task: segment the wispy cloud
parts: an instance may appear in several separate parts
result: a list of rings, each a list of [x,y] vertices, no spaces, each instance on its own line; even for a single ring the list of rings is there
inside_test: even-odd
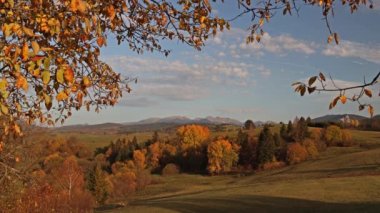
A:
[[[257,69],[261,76],[266,77],[272,76],[271,75],[272,73],[270,69],[266,67],[262,66],[259,66],[258,69]]]
[[[307,54],[311,54],[315,53],[316,45],[313,43],[311,43],[297,39],[289,35],[270,36],[267,32],[262,37],[260,43],[255,42],[250,44],[242,43],[240,44],[240,48],[246,50],[252,50],[257,51],[261,50],[272,53],[277,54],[286,54],[290,52],[294,52]]]
[[[129,98],[123,98],[118,104],[119,106],[136,107],[148,107],[155,106],[159,104],[157,101],[150,99],[146,97],[131,98],[127,97]]]
[[[373,63],[380,64],[380,44],[371,45],[350,41],[343,41],[338,45],[329,45],[324,49],[322,53],[327,56],[346,57],[350,57],[359,58]]]
[[[253,78],[255,70],[254,65],[241,62],[225,61],[221,61],[214,58],[200,57],[194,56],[190,62],[175,60],[137,57],[121,56],[107,58],[106,61],[110,63],[112,67],[125,75],[136,77],[139,79],[139,84],[133,89],[133,94],[140,96],[150,96],[159,97],[167,100],[176,101],[187,101],[205,98],[209,95],[209,90],[216,86],[221,86],[228,85],[235,88],[244,87],[248,85],[253,85],[254,81]]]
[[[317,46],[315,43],[301,40],[287,34],[283,34],[274,36],[266,32],[262,37],[260,43],[255,42],[250,44],[246,44],[245,39],[250,33],[240,28],[232,28],[231,30],[220,33],[215,37],[210,40],[210,45],[216,45],[220,48],[224,48],[230,50],[233,57],[240,58],[241,52],[237,51],[250,52],[256,55],[261,55],[266,52],[284,55],[293,52],[301,53],[306,54],[312,54],[316,52]]]
[[[137,93],[139,94],[137,95],[148,95],[156,97],[160,97],[166,99],[166,100],[179,101],[190,101],[204,98],[208,96],[208,94],[207,90],[189,85],[181,85],[183,86],[171,84],[166,85],[154,84],[150,84],[148,85],[142,85],[142,87],[138,89]]]

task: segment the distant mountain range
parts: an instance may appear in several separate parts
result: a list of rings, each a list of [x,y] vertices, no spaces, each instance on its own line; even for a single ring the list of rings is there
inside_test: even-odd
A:
[[[191,119],[187,117],[183,116],[169,116],[171,117],[157,118],[150,118],[135,122],[121,123],[107,123],[90,125],[86,124],[80,125],[75,125],[65,126],[57,128],[58,131],[64,131],[87,132],[96,132],[119,133],[140,131],[149,131],[160,130],[186,124],[193,124],[214,125],[227,124],[231,125],[242,126],[243,123],[235,119],[228,118],[224,117],[214,117],[210,116],[203,118],[199,118]]]
[[[199,124],[225,124],[242,125],[242,122],[238,121],[239,120],[223,117],[214,117],[210,116],[203,118],[199,118],[191,119],[187,117],[183,116],[169,116],[171,117],[157,118],[150,118],[146,119],[136,122],[124,123],[125,125],[148,124],[161,123],[186,124],[196,123]]]
[[[360,120],[358,121],[369,119],[368,117],[352,114],[337,114],[333,115],[327,115],[319,117],[312,119],[312,122],[316,123],[331,122],[339,122],[343,119],[348,116],[351,119]],[[378,115],[373,118],[377,119],[375,118],[380,118],[380,115]]]

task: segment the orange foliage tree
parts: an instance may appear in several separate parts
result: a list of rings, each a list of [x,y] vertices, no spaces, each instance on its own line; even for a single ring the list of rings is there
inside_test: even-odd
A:
[[[288,145],[287,152],[287,162],[290,164],[294,164],[299,163],[307,159],[308,155],[308,153],[306,149],[300,143],[296,142]]]
[[[83,189],[84,185],[84,177],[83,172],[79,165],[78,164],[76,158],[73,156],[69,156],[71,157],[66,158],[62,164],[61,166],[57,167],[52,171],[52,176],[53,174],[55,184],[63,191],[68,194],[69,200],[73,199],[72,198],[72,194],[75,192],[74,191],[79,189]]]
[[[135,165],[137,168],[137,169],[141,170],[145,169],[146,165],[146,164],[145,160],[146,161],[144,152],[140,150],[135,150],[133,153],[133,161]]]
[[[212,174],[218,174],[222,172],[226,172],[230,171],[232,167],[236,165],[238,161],[239,153],[240,146],[233,144],[227,140],[220,139],[210,143],[207,149],[208,165],[207,170]]]
[[[209,138],[210,134],[209,128],[205,126],[199,125],[184,125],[186,126],[182,126],[177,129],[177,134],[179,137],[180,142],[180,146],[182,150],[185,150],[189,148],[195,148],[199,147]]]

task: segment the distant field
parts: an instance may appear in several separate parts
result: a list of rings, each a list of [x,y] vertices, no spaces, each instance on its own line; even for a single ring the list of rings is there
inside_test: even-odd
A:
[[[356,147],[341,148],[337,147],[330,148],[320,155],[319,159],[307,161],[297,165],[271,171],[267,171],[248,175],[207,176],[183,174],[165,178],[158,176],[154,177],[156,184],[150,186],[129,199],[127,207],[103,210],[103,212],[214,212],[324,212],[380,212],[380,132],[370,132],[352,131],[353,137],[359,141],[360,145]]]

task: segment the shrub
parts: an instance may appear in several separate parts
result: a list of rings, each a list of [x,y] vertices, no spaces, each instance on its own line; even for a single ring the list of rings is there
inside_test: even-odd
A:
[[[307,159],[308,155],[307,150],[301,144],[297,143],[292,143],[288,145],[287,154],[287,162],[290,164],[294,164],[299,163]]]
[[[179,174],[179,167],[176,165],[172,163],[170,163],[166,165],[162,170],[162,175],[164,176],[168,176],[172,175]]]

